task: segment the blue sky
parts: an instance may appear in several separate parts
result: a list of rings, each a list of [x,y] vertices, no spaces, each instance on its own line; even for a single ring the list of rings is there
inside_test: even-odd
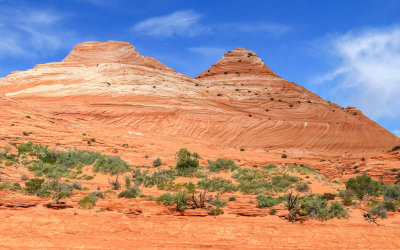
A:
[[[154,57],[179,72],[194,77],[216,62],[226,51],[241,47],[255,51],[271,69],[284,78],[299,84],[325,98],[342,106],[356,106],[368,116],[400,137],[400,0],[367,0],[341,1],[321,0],[307,1],[301,0],[281,1],[258,0],[249,1],[241,0],[197,1],[175,0],[144,1],[112,0],[44,0],[40,1],[0,0],[0,77],[6,76],[10,71],[30,69],[36,64],[62,60],[77,42],[119,40],[131,42],[142,55]]]

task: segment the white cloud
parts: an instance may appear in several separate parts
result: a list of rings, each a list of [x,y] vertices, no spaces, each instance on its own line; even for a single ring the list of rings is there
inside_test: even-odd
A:
[[[39,54],[44,54],[59,49],[64,46],[69,46],[68,40],[69,41],[73,40],[73,34],[65,30],[59,23],[63,20],[63,16],[48,10],[39,10],[27,8],[21,8],[19,9],[3,6],[1,11],[0,20],[0,59],[4,56],[10,56],[10,57],[23,55],[26,56],[35,56]]]
[[[135,25],[132,29],[132,31],[141,33],[152,36],[159,37],[170,37],[175,35],[187,37],[193,37],[207,30],[205,27],[199,24],[199,21],[202,16],[201,14],[188,10],[184,11],[178,11],[168,15],[157,17],[150,18],[143,21]]]
[[[369,116],[375,119],[382,118],[391,118],[400,116],[400,28],[394,27],[395,28],[367,30],[357,33],[350,33],[333,39],[329,48],[338,61],[337,68],[318,79],[323,82],[330,82],[339,83],[335,88],[336,95],[347,103],[356,106],[361,109]]]
[[[223,23],[208,25],[201,22],[203,15],[200,13],[189,10],[185,10],[183,11],[177,11],[168,15],[150,18],[136,24],[131,30],[135,32],[160,38],[166,38],[174,36],[191,37],[203,34],[220,33],[266,33],[271,36],[281,36],[293,30],[289,27],[284,25],[264,23]]]
[[[395,135],[400,137],[400,130],[394,130],[393,132]]]

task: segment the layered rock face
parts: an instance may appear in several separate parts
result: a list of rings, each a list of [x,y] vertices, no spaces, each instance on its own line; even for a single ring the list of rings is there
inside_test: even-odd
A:
[[[170,148],[168,143],[173,142],[182,146],[200,144],[213,150],[238,150],[242,148],[256,152],[291,152],[301,154],[343,155],[356,157],[376,154],[391,148],[400,141],[397,137],[363,115],[360,111],[351,108],[343,109],[337,105],[326,101],[298,85],[281,78],[270,69],[254,52],[239,48],[225,54],[217,63],[194,79],[176,72],[154,59],[142,56],[127,42],[87,42],[76,46],[73,50],[62,62],[39,65],[30,70],[13,73],[0,80],[0,93],[31,106],[35,106],[43,112],[64,122],[73,124],[85,131],[91,131],[111,140],[103,143],[115,143],[116,138],[128,138],[134,140],[144,140],[152,145],[159,145],[160,150]]]

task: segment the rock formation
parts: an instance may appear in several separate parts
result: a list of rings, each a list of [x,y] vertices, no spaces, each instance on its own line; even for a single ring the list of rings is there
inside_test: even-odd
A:
[[[255,151],[286,152],[305,154],[344,155],[357,157],[376,154],[389,149],[399,141],[397,137],[353,108],[344,109],[319,97],[296,84],[282,79],[276,74],[252,51],[239,48],[226,53],[217,63],[194,79],[176,72],[154,59],[141,56],[130,43],[109,41],[104,43],[90,42],[78,44],[62,62],[39,65],[27,71],[13,73],[0,80],[0,93],[25,104],[36,108],[52,117],[74,124],[84,130],[117,136],[139,135],[160,146],[165,141],[174,141],[183,145],[186,140],[223,150],[238,150],[244,148]]]

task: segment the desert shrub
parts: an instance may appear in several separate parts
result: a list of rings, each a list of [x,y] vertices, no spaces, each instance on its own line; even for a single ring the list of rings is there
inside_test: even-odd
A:
[[[85,196],[85,197],[78,201],[78,207],[82,209],[92,209],[95,205],[97,201],[97,197],[93,196]]]
[[[209,169],[213,172],[217,172],[229,170],[229,169],[232,171],[238,168],[232,160],[224,159],[222,159],[220,158],[213,162],[212,161],[208,161],[209,165]]]
[[[334,218],[335,217],[340,219],[341,218],[348,218],[349,216],[346,209],[344,208],[340,202],[336,201],[332,203],[331,204],[329,208],[329,216],[330,218]]]
[[[176,209],[179,211],[184,211],[187,207],[188,202],[189,198],[187,196],[187,191],[183,190],[180,190],[179,192],[175,194],[174,198],[174,202],[176,205]]]
[[[140,190],[137,186],[133,186],[135,187],[132,187],[128,189],[121,192],[118,196],[118,198],[135,198],[139,196],[141,191]]]
[[[280,175],[279,175],[272,177],[271,181],[274,188],[274,191],[279,192],[285,191],[300,179],[298,177],[286,174],[282,174]]]
[[[240,148],[241,153],[242,152],[246,150],[244,148]]]
[[[90,193],[89,192],[89,196],[92,196],[103,199],[105,198],[104,193],[99,191],[94,191]]]
[[[287,158],[287,154],[283,154],[282,153],[281,158]]]
[[[231,177],[235,179],[240,182],[247,181],[252,181],[258,179],[264,179],[268,177],[269,176],[268,171],[268,169],[254,169],[244,168],[240,168],[233,171]]]
[[[57,204],[60,203],[60,199],[63,199],[71,197],[73,188],[72,185],[70,185],[66,183],[62,183],[58,181],[49,181],[51,182],[47,182],[43,183],[42,187],[41,187],[39,196],[51,197]]]
[[[392,167],[391,172],[397,172],[399,170],[397,168],[393,168]]]
[[[13,183],[12,191],[16,191],[21,190],[21,185],[18,183]]]
[[[125,176],[125,188],[128,189],[131,187],[131,178],[129,176]]]
[[[200,155],[198,153],[194,152],[192,155],[193,157],[197,159],[201,159]]]
[[[171,205],[175,203],[175,199],[174,195],[173,195],[169,193],[166,193],[162,195],[156,199],[156,203],[158,204],[162,204],[161,203],[166,206]]]
[[[26,174],[22,174],[20,178],[23,182],[24,181],[29,180],[28,176]]]
[[[215,192],[217,191],[223,193],[231,193],[237,191],[237,187],[233,184],[231,180],[227,180],[219,177],[214,177],[211,179],[202,179],[198,181],[198,188],[206,190],[211,192]]]
[[[193,156],[190,151],[189,152],[186,148],[182,148],[176,153],[175,157],[177,161],[176,168],[179,169],[194,169],[199,167],[199,162],[197,158],[193,157]]]
[[[0,184],[0,190],[11,189],[12,187],[12,183],[10,182],[4,182]]]
[[[300,192],[308,192],[310,189],[309,185],[307,184],[309,183],[303,182],[299,183],[296,186],[296,190]]]
[[[323,199],[328,200],[334,200],[336,196],[335,194],[331,193],[324,193],[322,197]]]
[[[264,170],[273,171],[271,170],[275,171],[279,170],[277,166],[273,164],[269,164],[265,166],[263,166],[263,167]]]
[[[343,203],[345,206],[349,206],[354,204],[355,195],[353,191],[351,190],[340,190],[338,196],[342,198],[343,199]]]
[[[269,212],[270,215],[275,215],[277,212],[277,210],[275,209],[270,209]]]
[[[115,190],[119,190],[121,187],[121,185],[119,181],[119,177],[118,175],[114,178],[116,179],[108,179],[108,182],[112,189]]]
[[[392,201],[384,201],[380,204],[388,211],[392,211],[393,212],[397,211],[397,207],[398,207],[397,203],[396,203]]]
[[[44,182],[44,179],[36,178],[34,178],[27,182],[25,182],[25,187],[26,185],[25,191],[29,194],[33,195],[38,193],[38,192],[41,188]]]
[[[358,176],[355,178],[350,178],[346,183],[346,189],[349,190],[353,191],[356,197],[361,200],[363,199],[365,195],[374,196],[380,195],[379,194],[379,190],[380,192],[382,184],[378,182],[373,180],[369,176],[365,175],[360,175],[362,176]]]
[[[386,218],[387,216],[387,210],[383,205],[382,203],[379,204],[371,208],[368,212],[369,214],[379,216],[381,218]]]
[[[79,182],[75,182],[72,184],[72,188],[78,190],[82,190],[82,184]]]
[[[216,208],[212,208],[209,213],[210,215],[217,216],[223,214],[224,214],[223,208],[222,210],[220,207],[214,207]]]
[[[217,207],[222,207],[226,206],[227,202],[219,197],[218,195],[215,200],[214,198],[214,200],[210,203],[213,205]]]
[[[389,186],[385,188],[384,193],[384,199],[389,201],[392,200],[400,201],[400,186]]]
[[[162,162],[160,158],[156,158],[153,162],[153,166],[156,167],[158,167],[162,165]]]
[[[323,200],[322,197],[323,196],[311,194],[313,195],[306,196],[301,198],[300,212],[302,215],[306,215],[311,218],[322,220],[326,220],[329,219],[329,212],[327,206],[327,202],[324,198]]]
[[[279,204],[283,201],[282,198],[282,197],[275,198],[271,196],[265,196],[259,195],[256,197],[257,203],[259,208],[270,207],[271,207],[275,206]]]
[[[400,145],[397,145],[393,147],[392,150],[392,151],[396,151],[400,149]]]
[[[130,168],[127,163],[120,158],[121,157],[115,156],[101,155],[95,162],[93,167],[93,171],[95,172],[99,172],[114,175],[116,175],[130,171]]]
[[[230,196],[232,197],[229,197],[228,201],[232,202],[230,201],[236,201],[236,197],[234,196]]]
[[[336,178],[334,179],[333,180],[332,178],[331,183],[341,184],[343,183],[339,180],[341,179]]]

